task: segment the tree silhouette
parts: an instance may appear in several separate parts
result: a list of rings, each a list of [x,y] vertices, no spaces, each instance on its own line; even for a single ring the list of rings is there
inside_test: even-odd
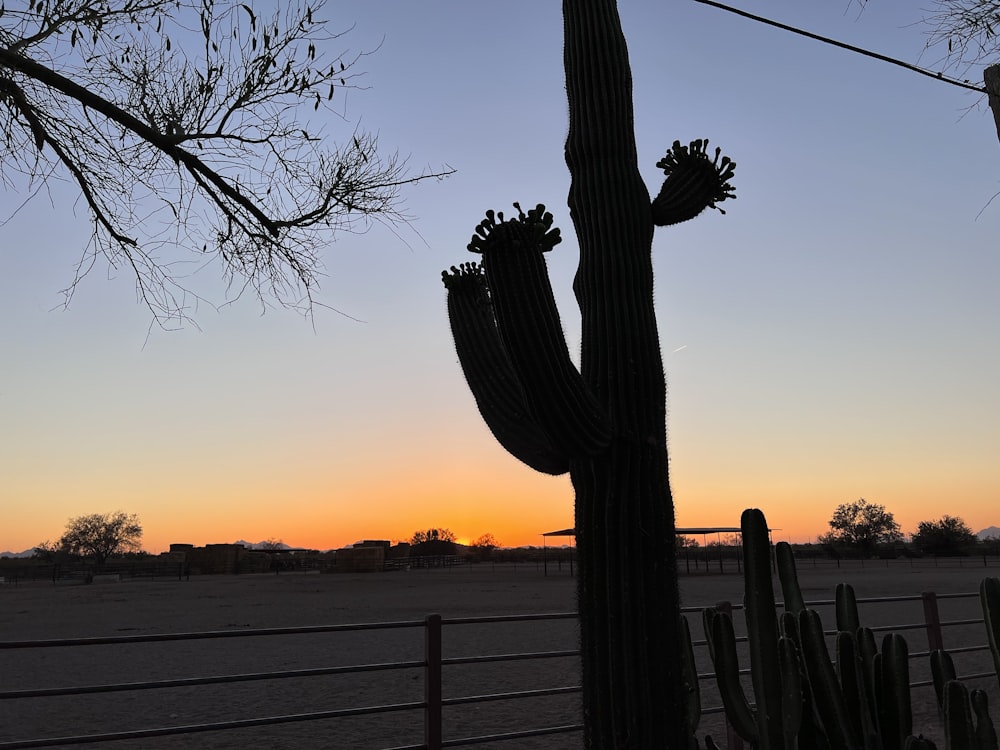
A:
[[[899,541],[902,537],[899,524],[895,522],[893,514],[887,511],[883,505],[868,502],[863,497],[854,502],[842,504],[837,507],[829,523],[831,531],[822,541],[857,547],[865,557],[870,556],[876,551],[878,544]]]
[[[418,544],[430,541],[434,541],[455,542],[456,536],[450,529],[444,528],[431,528],[426,530],[418,530],[411,536],[410,544]]]
[[[0,159],[9,185],[20,172],[24,188],[33,196],[50,180],[65,179],[74,185],[95,226],[66,299],[99,256],[134,273],[140,297],[161,322],[184,317],[189,302],[163,250],[188,249],[198,265],[217,258],[237,294],[251,287],[260,297],[309,306],[320,268],[319,249],[328,244],[334,230],[362,229],[372,219],[404,220],[397,207],[400,187],[432,175],[410,176],[398,156],[381,157],[373,135],[355,131],[341,148],[328,149],[321,125],[308,119],[317,108],[339,106],[346,89],[357,86],[357,55],[329,58],[324,49],[338,39],[318,17],[323,2],[282,4],[270,17],[258,16],[249,5],[225,0],[36,0],[0,6]]]
[[[71,554],[92,558],[98,565],[104,564],[109,558],[126,553],[139,551],[143,531],[138,516],[120,511],[109,513],[85,515],[70,519],[67,524],[65,532],[56,544],[56,548]]]
[[[492,533],[485,533],[472,542],[472,547],[487,551],[491,551],[499,547],[500,543]]]
[[[710,158],[707,141],[673,145],[658,165],[667,175],[661,191],[652,202],[638,170],[633,120],[631,74],[617,7],[613,0],[564,0],[564,60],[570,120],[565,154],[571,177],[569,205],[579,244],[580,262],[573,288],[581,310],[583,334],[580,371],[569,357],[543,256],[562,239],[543,204],[510,217],[488,210],[468,248],[482,256],[482,265],[469,262],[444,273],[450,324],[463,371],[485,422],[506,450],[539,472],[570,475],[575,492],[585,745],[592,748],[688,748],[694,728],[686,710],[693,686],[685,683],[673,505],[669,486],[665,423],[665,380],[654,309],[651,246],[654,226],[681,222],[733,195],[729,181],[735,165],[717,151]]]
[[[918,524],[918,529],[912,536],[912,541],[915,547],[924,552],[935,555],[957,555],[966,553],[977,541],[976,536],[972,530],[961,518],[945,515],[935,521],[923,521]]]

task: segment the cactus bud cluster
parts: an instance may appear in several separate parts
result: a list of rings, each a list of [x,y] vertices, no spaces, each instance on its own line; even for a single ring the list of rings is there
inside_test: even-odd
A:
[[[483,272],[482,266],[478,263],[474,262],[459,263],[459,266],[451,266],[450,269],[442,272],[442,281],[447,289],[457,288],[461,285],[465,285],[478,291],[480,290],[485,291],[485,287],[482,280]]]
[[[546,211],[544,204],[539,204],[525,214],[519,203],[515,202],[514,206],[518,211],[519,216],[506,221],[503,212],[486,211],[486,218],[477,226],[468,246],[468,251],[482,253],[499,242],[508,243],[513,247],[536,247],[543,252],[549,251],[562,240],[559,228],[553,228],[553,215]]]
[[[735,189],[729,181],[734,176],[736,163],[726,156],[722,156],[720,148],[715,148],[715,159],[710,159],[707,152],[709,139],[697,139],[685,147],[677,140],[656,166],[664,171],[666,178],[659,193],[652,203],[653,221],[658,226],[672,225],[694,218],[706,208],[713,208],[725,214],[716,204],[730,198],[735,199]]]

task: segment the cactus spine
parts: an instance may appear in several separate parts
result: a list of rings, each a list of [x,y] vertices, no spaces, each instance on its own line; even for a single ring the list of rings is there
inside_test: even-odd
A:
[[[565,155],[571,175],[569,206],[579,243],[580,261],[573,287],[581,310],[583,336],[580,372],[570,362],[543,257],[560,239],[543,205],[508,218],[490,211],[468,247],[482,256],[482,267],[466,264],[445,273],[451,324],[464,373],[487,424],[507,451],[534,468],[550,474],[569,473],[575,490],[586,747],[598,748],[689,748],[697,715],[687,681],[676,567],[674,514],[669,485],[665,429],[665,382],[654,309],[651,247],[654,225],[675,225],[734,195],[729,184],[735,165],[717,152],[710,160],[707,140],[674,146],[660,162],[667,178],[653,203],[638,171],[633,122],[631,72],[615,0],[564,0],[564,60],[570,119]]]

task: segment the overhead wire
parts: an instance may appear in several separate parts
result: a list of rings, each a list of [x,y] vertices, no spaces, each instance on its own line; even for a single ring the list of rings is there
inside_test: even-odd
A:
[[[827,37],[810,32],[735,8],[713,0],[692,0],[695,2],[706,5],[738,15],[745,18],[771,26],[818,41],[907,69],[930,78],[980,93],[987,93],[985,87],[978,86],[945,75],[939,72],[934,72],[879,53],[874,52]]]

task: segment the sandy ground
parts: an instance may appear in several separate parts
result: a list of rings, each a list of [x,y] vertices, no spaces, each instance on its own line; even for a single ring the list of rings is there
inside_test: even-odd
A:
[[[480,566],[460,569],[345,575],[258,575],[71,585],[36,584],[0,587],[0,641],[417,620],[432,612],[453,618],[573,611],[576,585],[565,567],[544,577],[534,566]],[[413,669],[402,672],[383,672],[0,702],[0,742],[216,721],[422,700],[421,671]],[[0,651],[1,690],[137,681],[422,659],[423,633],[420,627],[340,633]],[[422,742],[421,711],[98,744],[108,750],[204,748],[389,748]],[[982,577],[999,571],[972,567],[958,569],[903,563],[859,569],[799,569],[806,600],[831,600],[838,581],[852,582],[859,597],[975,592]],[[445,739],[580,722],[578,695],[569,695],[445,708]],[[445,626],[443,640],[445,657],[571,649],[576,647],[576,622],[572,620]],[[444,667],[445,697],[580,684],[576,658]],[[685,606],[700,607],[721,601],[742,602],[740,575],[683,575],[682,592]],[[923,622],[921,601],[861,605],[862,624],[876,626]],[[931,688],[914,689],[914,727],[941,742]],[[477,746],[558,750],[580,747],[580,733]],[[955,648],[987,643],[982,624],[945,627],[945,647]],[[941,599],[941,619],[948,621],[982,618],[977,598]],[[955,655],[959,674],[993,671],[988,650]],[[905,630],[911,652],[928,650],[923,629]],[[704,716],[698,734],[722,735],[719,716]],[[926,656],[912,660],[911,680],[927,679]],[[711,681],[702,683],[703,707],[719,705]],[[988,690],[996,703],[996,676],[968,683]],[[834,627],[832,606],[817,606],[828,628]],[[697,648],[701,672],[711,670],[705,648]],[[697,640],[701,638],[701,615],[689,617]],[[737,612],[737,634],[746,631]]]

